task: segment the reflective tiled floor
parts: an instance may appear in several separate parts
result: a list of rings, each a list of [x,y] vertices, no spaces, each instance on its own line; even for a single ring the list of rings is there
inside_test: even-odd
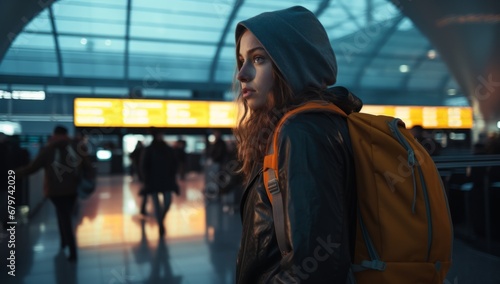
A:
[[[180,184],[182,188],[182,196],[175,196],[165,221],[167,232],[164,238],[159,237],[158,227],[153,216],[152,200],[148,200],[148,217],[144,219],[139,215],[140,198],[138,194],[140,185],[129,177],[108,177],[99,179],[99,187],[90,199],[79,202],[78,213],[75,217],[77,225],[78,261],[75,265],[67,262],[64,252],[59,249],[60,242],[53,205],[47,200],[27,225],[18,226],[16,230],[16,277],[6,276],[5,262],[6,248],[6,234],[2,234],[1,250],[2,254],[1,283],[116,283],[233,283],[236,256],[241,228],[239,214],[230,211],[218,201],[206,203],[201,192],[203,181],[201,176],[193,174]]]
[[[203,188],[203,177],[192,173],[182,184],[182,196],[175,196],[172,206],[166,218],[167,232],[165,238],[159,238],[158,226],[152,217],[140,218],[139,211],[140,198],[138,194],[140,185],[129,177],[100,177],[98,190],[90,199],[79,202],[78,212],[75,214],[79,252],[79,258],[76,264],[67,263],[64,252],[59,251],[59,238],[54,209],[50,202],[45,202],[39,211],[27,223],[16,228],[16,277],[6,275],[7,236],[3,231],[0,239],[1,267],[0,283],[72,283],[111,284],[134,283],[214,283],[221,284],[234,282],[235,262],[241,228],[238,211],[234,213],[219,201],[205,202],[201,189]],[[500,283],[500,258],[477,251],[460,241],[455,240],[454,264],[445,283],[454,284],[483,283]],[[152,202],[148,202],[148,212],[153,213]]]

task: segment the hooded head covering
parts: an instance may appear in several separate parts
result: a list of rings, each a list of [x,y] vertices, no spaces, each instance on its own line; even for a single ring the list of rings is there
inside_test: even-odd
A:
[[[285,9],[271,12],[266,12],[238,23],[235,34],[236,40],[247,30],[251,31],[263,46],[292,89],[295,94],[310,86],[324,88],[336,82],[337,68],[336,59],[325,29],[313,13],[300,5]]]

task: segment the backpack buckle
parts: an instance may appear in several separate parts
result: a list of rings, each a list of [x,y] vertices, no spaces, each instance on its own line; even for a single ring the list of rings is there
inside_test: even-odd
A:
[[[269,192],[273,195],[279,194],[280,190],[278,182],[275,178],[268,180],[268,186]]]

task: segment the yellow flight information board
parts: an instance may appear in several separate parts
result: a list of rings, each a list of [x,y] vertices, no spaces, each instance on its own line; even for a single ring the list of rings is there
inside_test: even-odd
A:
[[[236,125],[237,105],[233,102],[197,101],[169,100],[125,99],[76,98],[74,102],[74,124],[78,127],[150,127],[195,128],[231,128]]]
[[[412,126],[419,125],[424,128],[445,129],[470,129],[473,125],[473,115],[471,107],[458,107],[436,106],[386,106],[364,105],[361,112],[370,114],[391,116],[399,118],[405,122],[406,128],[411,128]]]
[[[186,128],[234,128],[237,121],[237,105],[233,102],[209,101],[167,100],[129,99],[85,98],[76,98],[74,102],[74,124],[78,127],[148,127],[152,126],[159,127]],[[400,118],[405,122],[407,129],[415,125],[420,125],[425,128],[441,128],[468,129],[472,128],[473,122],[472,109],[468,107],[418,106],[400,106],[364,105],[361,112],[377,115],[385,115]]]

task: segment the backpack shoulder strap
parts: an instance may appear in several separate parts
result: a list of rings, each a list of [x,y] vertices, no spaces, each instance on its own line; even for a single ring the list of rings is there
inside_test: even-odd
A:
[[[272,204],[274,225],[278,244],[282,256],[286,255],[289,251],[289,247],[286,242],[285,231],[285,226],[283,202],[278,180],[279,173],[278,164],[278,138],[283,125],[289,118],[294,116],[299,113],[306,112],[323,112],[327,111],[337,113],[345,117],[348,117],[340,108],[333,104],[319,101],[317,102],[309,102],[286,113],[279,122],[274,131],[272,141],[267,150],[267,154],[264,159],[263,169],[264,183],[267,195]]]
[[[274,131],[272,141],[267,150],[267,153],[264,159],[263,169],[264,177],[264,182],[269,200],[272,202],[273,196],[279,193],[278,178],[278,154],[277,152],[279,135],[282,127],[289,118],[303,112],[323,112],[327,111],[337,113],[347,118],[347,115],[339,107],[331,103],[319,102],[309,102],[286,113],[280,120]]]

